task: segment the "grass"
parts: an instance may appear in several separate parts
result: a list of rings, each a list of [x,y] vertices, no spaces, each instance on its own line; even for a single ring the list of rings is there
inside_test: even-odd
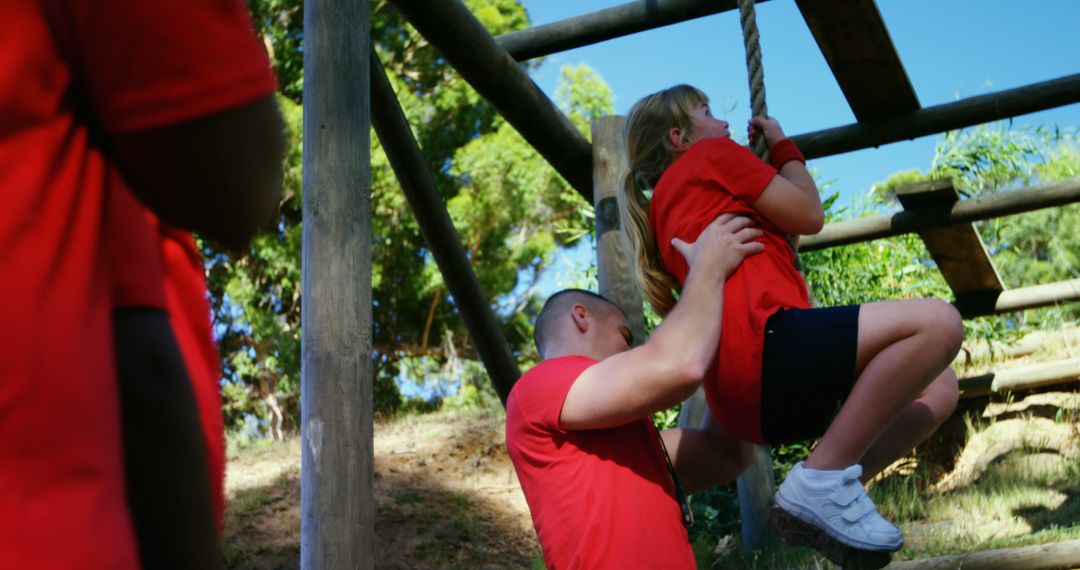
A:
[[[899,524],[908,542],[895,558],[901,560],[1080,539],[1080,399],[1074,394],[1042,394],[1025,398],[1001,397],[952,420],[946,453],[921,454],[890,471],[891,475],[871,485],[870,493],[884,515]],[[510,482],[505,474],[510,467],[492,431],[501,421],[496,412],[454,411],[400,418],[377,426],[376,531],[381,544],[394,545],[379,552],[380,568],[477,568],[488,567],[543,568],[543,559],[530,529],[512,525],[507,506],[492,499],[515,494],[501,490]],[[282,442],[254,442],[230,449],[230,503],[226,523],[225,558],[228,569],[295,568],[299,557],[299,439]],[[701,569],[836,568],[811,550],[782,544],[766,552],[744,554],[739,536],[734,488],[718,488],[691,498],[697,520],[693,546]],[[953,443],[970,451],[986,465],[949,490],[934,490],[944,470],[952,471]],[[476,488],[450,483],[471,481],[482,474]],[[778,456],[778,463],[796,459],[794,450],[791,457]],[[957,463],[967,456],[956,453]]]
[[[969,453],[958,454],[954,472],[967,472],[955,487],[937,491],[934,484],[941,478],[941,466],[923,457],[912,458],[891,468],[890,475],[870,485],[870,494],[882,515],[898,524],[906,537],[905,547],[894,556],[894,560],[906,560],[1080,539],[1080,432],[1080,419],[1074,398],[1046,418],[1008,412],[1003,420],[982,417],[980,408],[952,420],[957,423],[954,430]],[[744,554],[737,529],[726,528],[727,536],[695,535],[694,549],[700,569],[713,569],[836,568],[811,550],[783,544],[763,552]],[[999,397],[998,410],[1009,410],[1017,401],[1010,396]],[[974,461],[976,467],[962,465]]]

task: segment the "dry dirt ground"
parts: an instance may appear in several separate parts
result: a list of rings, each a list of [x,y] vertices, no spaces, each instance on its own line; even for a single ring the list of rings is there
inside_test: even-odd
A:
[[[374,486],[376,549],[374,555],[376,568],[542,568],[539,549],[517,478],[505,451],[502,413],[482,410],[415,415],[376,424]],[[928,478],[919,487],[942,499],[968,489],[978,496],[980,479],[989,467],[1034,454],[1043,464],[1072,464],[1071,473],[1080,473],[1080,395],[1073,384],[1057,390],[1046,389],[1019,397],[996,397],[962,401],[961,410],[919,451],[918,458],[896,464],[888,475],[903,474],[910,465],[922,464]],[[230,455],[226,488],[229,498],[223,546],[228,569],[260,569],[299,568],[300,441],[294,438],[284,442],[261,442]],[[1045,507],[1051,518],[1034,525],[1017,518],[1016,509],[991,512],[980,519],[972,509],[957,514],[957,520],[940,522],[934,517],[904,525],[912,549],[904,556],[920,558],[946,551],[952,540],[942,525],[953,527],[964,521],[988,536],[972,541],[973,547],[1000,540],[1025,542],[1025,537],[1050,524],[1073,528],[1054,540],[1074,538],[1080,486],[1070,477],[1057,507]],[[1080,352],[1075,336],[1065,343],[1065,356],[1075,358]],[[1043,359],[1045,354],[1012,356],[1012,365]],[[1018,519],[1008,525],[996,519]]]
[[[538,557],[539,548],[514,470],[505,452],[502,415],[482,411],[408,417],[375,426],[375,493],[376,541],[375,564],[377,568],[529,568]],[[230,456],[226,488],[231,502],[225,520],[225,555],[229,568],[243,569],[299,568],[299,479],[300,445],[298,438],[283,442],[269,442]]]

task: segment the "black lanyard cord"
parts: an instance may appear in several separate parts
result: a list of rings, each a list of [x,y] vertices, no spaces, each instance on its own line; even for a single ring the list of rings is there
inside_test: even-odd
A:
[[[650,419],[650,422],[656,431],[663,452],[667,467],[673,482],[677,501],[679,504],[682,515],[682,522],[687,529],[690,529],[694,523],[694,519],[692,511],[687,500],[686,495],[680,483],[664,441],[660,431]]]

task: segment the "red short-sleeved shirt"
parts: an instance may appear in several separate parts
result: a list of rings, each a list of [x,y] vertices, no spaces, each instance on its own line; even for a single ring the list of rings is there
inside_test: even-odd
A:
[[[221,409],[219,356],[211,327],[211,314],[201,256],[190,232],[174,228],[162,223],[133,197],[118,175],[110,185],[108,193],[107,234],[114,307],[145,307],[161,310],[168,315],[195,394],[206,447],[214,516],[219,532],[223,521],[225,461],[224,426]]]
[[[219,533],[222,527],[224,506],[225,450],[224,425],[220,392],[220,358],[212,330],[212,318],[201,255],[191,234],[162,223],[159,226],[161,251],[165,272],[165,289],[168,314],[192,382],[206,444],[214,513]]]
[[[761,431],[761,364],[765,321],[780,308],[806,308],[810,306],[805,282],[794,266],[794,254],[783,232],[754,209],[753,205],[778,171],[761,161],[746,148],[726,138],[710,138],[696,142],[664,172],[654,190],[650,210],[650,219],[664,266],[684,285],[689,269],[684,259],[670,243],[674,236],[691,243],[718,214],[729,213],[747,215],[755,220],[763,231],[764,252],[747,258],[725,283],[721,338],[717,358],[704,383],[710,408],[719,421],[735,435],[749,441],[764,443]]]
[[[596,360],[581,356],[568,356],[543,361],[523,376],[514,387],[507,401],[506,436],[507,450],[514,464],[530,509],[547,567],[557,569],[656,568],[675,569],[696,567],[656,430],[647,417],[615,428],[592,430],[564,430],[558,425],[565,397],[576,378]]]
[[[138,566],[124,494],[116,379],[113,360],[110,280],[104,235],[107,178],[112,166],[89,126],[92,120],[101,136],[169,124],[249,102],[274,91],[276,84],[242,2],[238,0],[115,0],[108,3],[53,0],[7,0],[0,24],[0,190],[5,204],[0,210],[0,273],[2,277],[0,349],[0,561],[13,568],[133,568]]]

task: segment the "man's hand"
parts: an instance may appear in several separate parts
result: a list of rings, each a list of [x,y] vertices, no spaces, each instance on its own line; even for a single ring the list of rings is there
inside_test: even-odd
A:
[[[745,257],[761,252],[764,248],[763,243],[754,241],[761,235],[761,231],[752,227],[753,221],[749,218],[732,214],[722,214],[707,226],[693,243],[687,243],[678,238],[672,239],[672,244],[686,260],[692,271],[696,266],[701,271],[714,271],[718,277],[726,278],[736,269]]]
[[[760,135],[765,137],[765,141],[768,147],[772,147],[776,142],[787,137],[776,120],[770,117],[757,116],[749,120],[748,125],[748,140],[752,142]]]

